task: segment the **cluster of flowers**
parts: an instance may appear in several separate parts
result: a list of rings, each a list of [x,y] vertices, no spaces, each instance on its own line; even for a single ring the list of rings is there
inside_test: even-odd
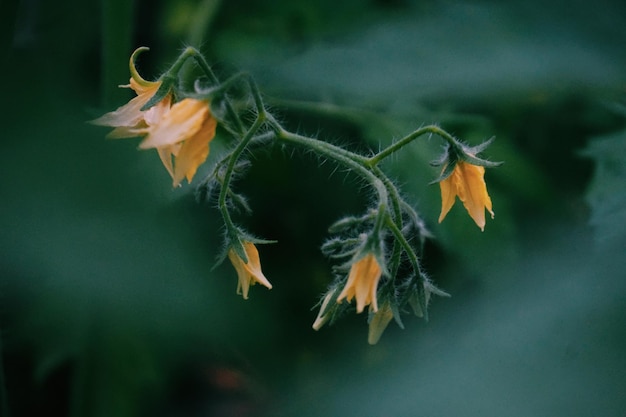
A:
[[[421,269],[419,263],[420,247],[413,248],[407,235],[417,235],[421,244],[428,233],[416,212],[401,200],[395,187],[376,166],[378,162],[425,133],[434,133],[446,140],[446,152],[436,164],[442,166],[441,176],[436,180],[441,187],[442,207],[439,222],[443,221],[458,197],[478,227],[485,230],[485,209],[493,216],[492,204],[484,179],[484,167],[499,165],[476,157],[491,141],[471,149],[436,126],[425,126],[369,159],[316,139],[304,137],[286,131],[266,111],[252,83],[251,87],[256,106],[257,121],[246,130],[241,128],[237,146],[220,165],[227,173],[214,173],[213,177],[220,185],[220,206],[227,230],[227,255],[238,275],[237,293],[248,299],[250,286],[258,284],[271,289],[272,285],[262,272],[257,244],[266,242],[252,237],[234,225],[229,215],[226,200],[232,193],[229,187],[232,172],[243,149],[256,139],[260,126],[269,122],[270,134],[263,136],[301,146],[305,146],[362,174],[379,193],[380,205],[360,218],[344,218],[331,227],[341,235],[327,242],[322,249],[327,255],[337,258],[347,258],[347,262],[336,268],[336,279],[321,300],[319,313],[312,327],[316,330],[339,317],[354,299],[356,312],[361,313],[369,307],[369,343],[376,343],[393,317],[402,327],[399,311],[408,304],[418,316],[425,315],[430,294],[448,295],[433,285]],[[138,73],[135,66],[136,55],[149,48],[139,48],[131,56],[129,65],[131,74],[130,84],[122,87],[131,88],[137,95],[123,106],[91,122],[95,124],[114,128],[107,136],[111,138],[143,137],[138,149],[155,149],[176,188],[185,178],[190,184],[201,164],[207,159],[218,124],[228,124],[211,113],[210,100],[222,90],[215,88],[203,94],[199,89],[187,94],[173,83],[183,62],[190,57],[195,58],[212,81],[218,83],[199,53],[189,47],[170,70],[157,81],[146,81]],[[393,279],[398,273],[402,252],[414,271],[396,286]],[[230,112],[240,127],[244,125],[235,113]],[[387,240],[391,240],[392,251],[385,251]],[[381,277],[391,277],[385,281],[391,285],[381,285]]]
[[[163,81],[151,82],[143,79],[138,73],[134,63],[136,55],[147,48],[138,48],[130,58],[131,79],[129,84],[120,87],[132,89],[137,95],[125,105],[92,121],[96,125],[115,127],[106,137],[111,138],[128,138],[145,136],[138,149],[156,149],[163,164],[172,178],[174,186],[179,186],[184,178],[190,183],[199,166],[205,161],[209,154],[209,146],[215,135],[217,122],[212,115],[207,101],[187,97],[174,103],[173,91],[163,93],[155,103],[153,99],[163,86]]]

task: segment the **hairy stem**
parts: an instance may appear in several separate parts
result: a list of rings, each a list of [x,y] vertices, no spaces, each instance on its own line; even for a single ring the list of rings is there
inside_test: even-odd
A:
[[[366,158],[326,142],[287,131],[281,128],[277,134],[278,139],[283,141],[314,150],[315,152],[351,169],[360,176],[368,181],[376,190],[379,196],[380,204],[386,206],[388,198],[388,192],[383,182],[366,167]]]
[[[430,126],[425,126],[418,129],[386,148],[367,160],[367,163],[371,166],[375,166],[382,160],[400,149],[419,137],[427,133],[435,134],[439,136],[452,146],[458,146],[457,140],[444,130],[435,125],[428,125]]]

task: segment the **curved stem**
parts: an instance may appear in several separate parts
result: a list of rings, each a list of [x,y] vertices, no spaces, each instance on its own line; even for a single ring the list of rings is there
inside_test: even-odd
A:
[[[423,276],[423,272],[419,263],[419,260],[415,252],[400,230],[395,223],[391,217],[387,217],[386,225],[391,231],[397,240],[405,251],[414,270],[416,274],[421,277]]]
[[[236,163],[240,156],[255,134],[265,121],[265,114],[262,110],[253,124],[244,136],[230,156],[224,177],[218,200],[218,206],[221,213],[234,249],[243,261],[247,264],[247,257],[239,239],[237,228],[233,222],[227,207],[226,201],[230,188],[230,184]]]
[[[419,260],[415,252],[400,230],[396,225],[391,218],[388,218],[387,225],[396,238],[396,239],[406,252],[410,262],[415,272],[415,280],[424,281],[425,277],[420,265]],[[427,308],[427,303],[423,285],[417,285],[417,294],[420,306],[426,320],[428,319]]]
[[[376,166],[371,169],[377,177],[381,180],[387,189],[390,195],[393,213],[393,220],[399,229],[402,227],[402,222],[401,199],[397,189],[389,178]],[[395,277],[400,265],[401,255],[401,249],[396,239],[394,241],[391,258],[391,267],[390,272],[392,277]]]
[[[284,130],[279,125],[274,127],[278,129],[277,134],[278,139],[287,142],[311,149],[322,155],[339,163],[351,169],[364,178],[375,188],[379,196],[381,205],[386,205],[388,198],[388,192],[383,182],[366,167],[367,158],[361,156],[329,143],[312,138],[300,135]]]
[[[206,60],[202,54],[196,49],[188,46],[187,50],[191,50],[193,51],[192,55],[198,65],[205,74],[210,80],[213,83],[217,85],[219,84],[219,80],[208,64]],[[245,130],[244,126],[241,120],[238,115],[235,111],[230,101],[226,95],[225,95],[224,99],[227,113],[234,123],[239,134],[243,134]]]
[[[435,125],[428,125],[420,128],[386,148],[366,161],[371,166],[375,166],[382,160],[419,137],[427,133],[435,134],[439,136],[452,146],[458,146],[458,142],[449,133]]]

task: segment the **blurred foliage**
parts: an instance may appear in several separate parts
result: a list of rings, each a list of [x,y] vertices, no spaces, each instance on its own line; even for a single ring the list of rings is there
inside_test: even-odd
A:
[[[145,1],[103,0],[99,2],[23,0],[0,2],[1,70],[3,83],[0,242],[0,323],[6,406],[12,416],[205,416],[236,415],[623,416],[626,411],[626,286],[625,282],[626,124],[620,107],[626,93],[626,6],[622,1],[539,1],[277,0],[270,2],[201,0]],[[236,279],[230,264],[211,269],[222,248],[219,214],[209,202],[196,202],[192,186],[174,190],[154,153],[136,151],[137,141],[105,141],[103,130],[84,123],[128,100],[128,92],[115,87],[128,81],[127,58],[136,45],[152,47],[139,61],[140,73],[155,79],[186,43],[201,47],[222,77],[240,69],[251,72],[282,119],[294,128],[364,152],[384,146],[419,126],[435,122],[472,144],[497,136],[487,155],[506,164],[485,174],[497,216],[481,234],[458,204],[440,226],[436,221],[440,207],[438,186],[428,184],[439,174],[427,163],[437,157],[441,143],[425,138],[384,165],[427,220],[435,238],[427,243],[424,263],[436,283],[453,297],[433,300],[429,323],[407,319],[404,332],[391,325],[377,346],[367,346],[365,316],[349,317],[316,333],[310,328],[317,312],[310,310],[329,281],[330,264],[318,252],[329,225],[341,215],[360,213],[369,197],[354,177],[304,153],[275,145],[254,156],[253,167],[238,186],[249,196],[255,215],[239,219],[254,232],[280,243],[261,247],[262,266],[275,289],[253,288],[249,301],[235,295]],[[225,138],[217,138],[209,163],[217,159]]]
[[[608,134],[594,138],[582,154],[595,159],[595,172],[587,193],[587,200],[592,209],[590,222],[595,228],[596,236],[601,246],[607,245],[620,245],[624,248],[624,238],[626,234],[626,161],[624,157],[626,153],[626,129],[618,132]],[[622,115],[626,118],[626,109],[623,105],[619,108]]]

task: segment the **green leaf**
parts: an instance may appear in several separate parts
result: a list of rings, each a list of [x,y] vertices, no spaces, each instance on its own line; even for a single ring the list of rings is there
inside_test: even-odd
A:
[[[600,242],[612,242],[617,239],[624,239],[626,235],[626,130],[595,138],[582,153],[595,161],[595,171],[586,195],[586,199],[590,206],[592,211],[589,223],[595,228],[595,237]]]

